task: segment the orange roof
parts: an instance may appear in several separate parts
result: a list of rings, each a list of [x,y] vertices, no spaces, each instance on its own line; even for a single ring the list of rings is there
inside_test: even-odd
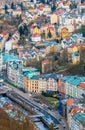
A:
[[[85,82],[81,82],[80,85],[80,87],[85,88]]]
[[[13,45],[15,46],[19,46],[18,43],[14,43]]]
[[[68,99],[67,104],[69,105],[67,106],[72,106],[74,102],[74,99]]]
[[[73,115],[77,113],[77,112],[81,110],[81,108],[77,107],[75,109],[74,107],[71,111],[71,115]]]

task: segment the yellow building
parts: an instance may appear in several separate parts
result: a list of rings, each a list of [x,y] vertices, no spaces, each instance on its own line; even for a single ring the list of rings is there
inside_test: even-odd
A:
[[[61,29],[60,37],[65,38],[71,37],[70,36],[70,31],[69,33],[68,28],[65,27]]]
[[[74,25],[70,24],[71,25],[59,26],[59,29],[58,29],[60,33],[63,28],[67,28],[70,33],[73,32],[74,32]],[[69,21],[70,21],[70,20],[69,19]]]
[[[68,53],[78,52],[79,50],[79,46],[77,45],[73,45],[67,48],[69,49],[68,50],[67,49]]]
[[[30,28],[31,33],[34,34],[41,34],[41,30],[38,28],[36,23],[32,24],[32,26]]]
[[[39,93],[39,81],[37,80],[33,80],[26,77],[24,79],[24,85],[25,89],[29,92],[32,92]]]
[[[72,63],[75,64],[79,63],[80,61],[79,46],[77,45],[73,45],[69,47],[68,50],[68,55],[69,57],[69,53],[72,57]]]
[[[29,7],[28,10],[29,13],[34,13],[34,8],[33,7]]]
[[[46,80],[41,78],[37,79],[36,78],[32,79],[25,77],[24,78],[24,88],[29,92],[41,93],[42,91],[46,91],[46,88],[47,84]]]
[[[73,56],[72,61],[73,64],[78,64],[80,61],[80,56],[79,55],[77,56]]]

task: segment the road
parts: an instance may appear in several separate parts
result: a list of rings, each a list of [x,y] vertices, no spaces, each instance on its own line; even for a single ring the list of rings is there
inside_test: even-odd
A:
[[[51,115],[53,117],[58,120],[59,124],[56,125],[58,126],[59,130],[69,130],[66,121],[62,117],[57,111],[46,109],[43,108],[42,104],[40,104],[34,101],[34,99],[32,98],[32,94],[29,93],[24,93],[23,92],[16,88],[15,88],[14,87],[6,83],[4,84],[10,88],[10,90],[13,90],[16,94],[19,94],[20,96],[27,100],[33,105],[36,106],[39,109],[39,111],[46,113],[46,115]],[[18,96],[16,96],[16,99]],[[60,119],[61,119],[61,120]],[[60,121],[59,120],[60,120]],[[65,128],[64,128],[65,127]]]

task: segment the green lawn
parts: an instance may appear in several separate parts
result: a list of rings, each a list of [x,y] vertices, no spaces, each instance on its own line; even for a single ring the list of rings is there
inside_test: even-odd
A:
[[[58,100],[57,99],[52,97],[47,97],[47,101],[48,100],[53,102]]]

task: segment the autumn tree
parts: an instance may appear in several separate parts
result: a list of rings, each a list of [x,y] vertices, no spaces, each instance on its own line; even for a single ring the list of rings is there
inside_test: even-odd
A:
[[[18,112],[17,117],[18,118],[14,117],[16,118],[10,118],[7,113],[3,111],[4,110],[0,108],[0,130],[36,130],[36,128],[34,124],[28,116],[27,116],[21,120],[21,112]]]

